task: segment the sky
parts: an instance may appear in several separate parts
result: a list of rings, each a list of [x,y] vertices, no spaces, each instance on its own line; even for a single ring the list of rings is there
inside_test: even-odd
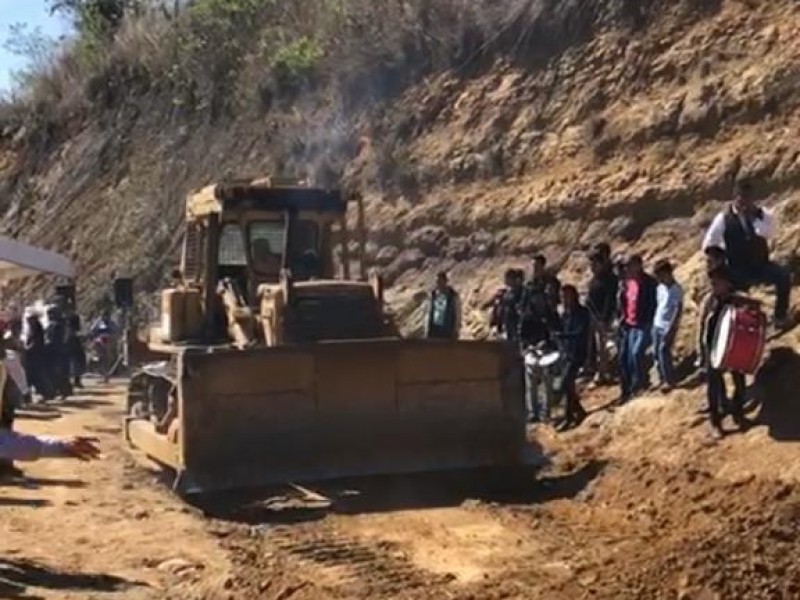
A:
[[[67,29],[65,23],[59,18],[51,16],[47,8],[48,0],[0,0],[0,91],[8,89],[11,82],[11,73],[25,66],[25,59],[10,54],[2,47],[9,34],[9,28],[16,23],[24,23],[31,29],[39,26],[44,34],[57,38],[65,33]]]

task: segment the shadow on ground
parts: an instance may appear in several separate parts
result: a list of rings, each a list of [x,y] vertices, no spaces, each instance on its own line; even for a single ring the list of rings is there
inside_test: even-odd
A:
[[[362,514],[458,506],[470,500],[475,500],[503,505],[528,505],[576,496],[593,480],[602,473],[606,463],[597,460],[566,476],[543,478],[537,478],[535,468],[493,470],[477,469],[397,476],[383,476],[332,481],[313,485],[308,488],[298,487],[271,488],[244,492],[209,494],[189,498],[190,502],[207,516],[224,521],[250,525],[278,523],[283,524],[306,522],[322,519],[329,514]]]
[[[13,497],[0,497],[0,508],[5,507],[26,507],[37,508],[49,506],[50,502],[44,499],[19,498]],[[7,484],[3,482],[0,487],[5,487]]]
[[[145,584],[137,582],[132,582],[118,577],[101,574],[68,573],[55,570],[29,561],[5,558],[0,558],[0,597],[12,599],[32,599],[39,598],[35,592],[37,588],[41,590],[71,592],[107,592],[122,591]]]
[[[770,437],[778,441],[800,441],[800,356],[791,347],[780,347],[772,350],[755,378],[749,394],[752,403],[759,408],[757,422],[766,426]]]
[[[73,489],[78,489],[86,487],[86,482],[75,479],[42,478],[24,477],[10,480],[5,480],[0,483],[0,487],[13,487],[25,489],[37,489],[51,487],[59,487]]]

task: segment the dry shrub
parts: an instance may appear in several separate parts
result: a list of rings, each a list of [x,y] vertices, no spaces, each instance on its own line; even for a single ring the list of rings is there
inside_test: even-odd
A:
[[[644,27],[655,11],[673,10],[670,4],[647,0],[363,0],[196,0],[176,16],[160,10],[129,13],[115,34],[100,44],[79,39],[68,43],[55,61],[35,77],[26,91],[12,101],[34,112],[46,112],[62,120],[83,112],[134,102],[143,93],[164,95],[166,110],[176,109],[183,115],[203,115],[213,121],[249,110],[270,111],[275,107],[294,109],[298,103],[332,107],[336,113],[351,115],[397,94],[435,72],[447,69],[466,77],[487,68],[500,56],[528,68],[538,68],[571,46],[583,42],[605,26]],[[719,3],[715,0],[685,0],[674,10],[709,10]]]

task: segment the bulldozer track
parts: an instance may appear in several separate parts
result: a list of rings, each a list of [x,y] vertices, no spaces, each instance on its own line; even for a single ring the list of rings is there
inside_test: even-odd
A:
[[[391,596],[419,588],[447,582],[447,578],[420,569],[411,563],[397,545],[389,542],[370,544],[350,538],[329,530],[300,531],[291,527],[278,527],[267,533],[267,542],[278,552],[297,561],[306,567],[319,568],[325,571],[331,586],[347,588],[366,585],[372,594],[379,594],[384,597]]]

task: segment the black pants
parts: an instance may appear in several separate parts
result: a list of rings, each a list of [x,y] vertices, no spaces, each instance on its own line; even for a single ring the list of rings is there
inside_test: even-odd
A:
[[[576,383],[577,375],[581,366],[571,362],[568,366],[564,375],[562,384],[565,398],[566,417],[567,421],[573,421],[585,414],[585,410],[580,401]]]
[[[82,384],[82,378],[86,370],[87,360],[85,351],[82,345],[78,341],[70,347],[70,372],[73,379],[73,385],[79,388]]]
[[[725,371],[709,368],[707,375],[707,397],[711,424],[720,428],[723,417],[729,412],[738,424],[744,419],[745,381],[745,377],[742,373],[731,372],[734,385],[734,393],[731,399],[727,398],[724,376]]]
[[[36,350],[29,350],[25,355],[25,359],[24,364],[29,386],[35,388],[36,392],[46,400],[52,400],[55,396],[54,385],[47,367],[47,361],[43,352]]]

